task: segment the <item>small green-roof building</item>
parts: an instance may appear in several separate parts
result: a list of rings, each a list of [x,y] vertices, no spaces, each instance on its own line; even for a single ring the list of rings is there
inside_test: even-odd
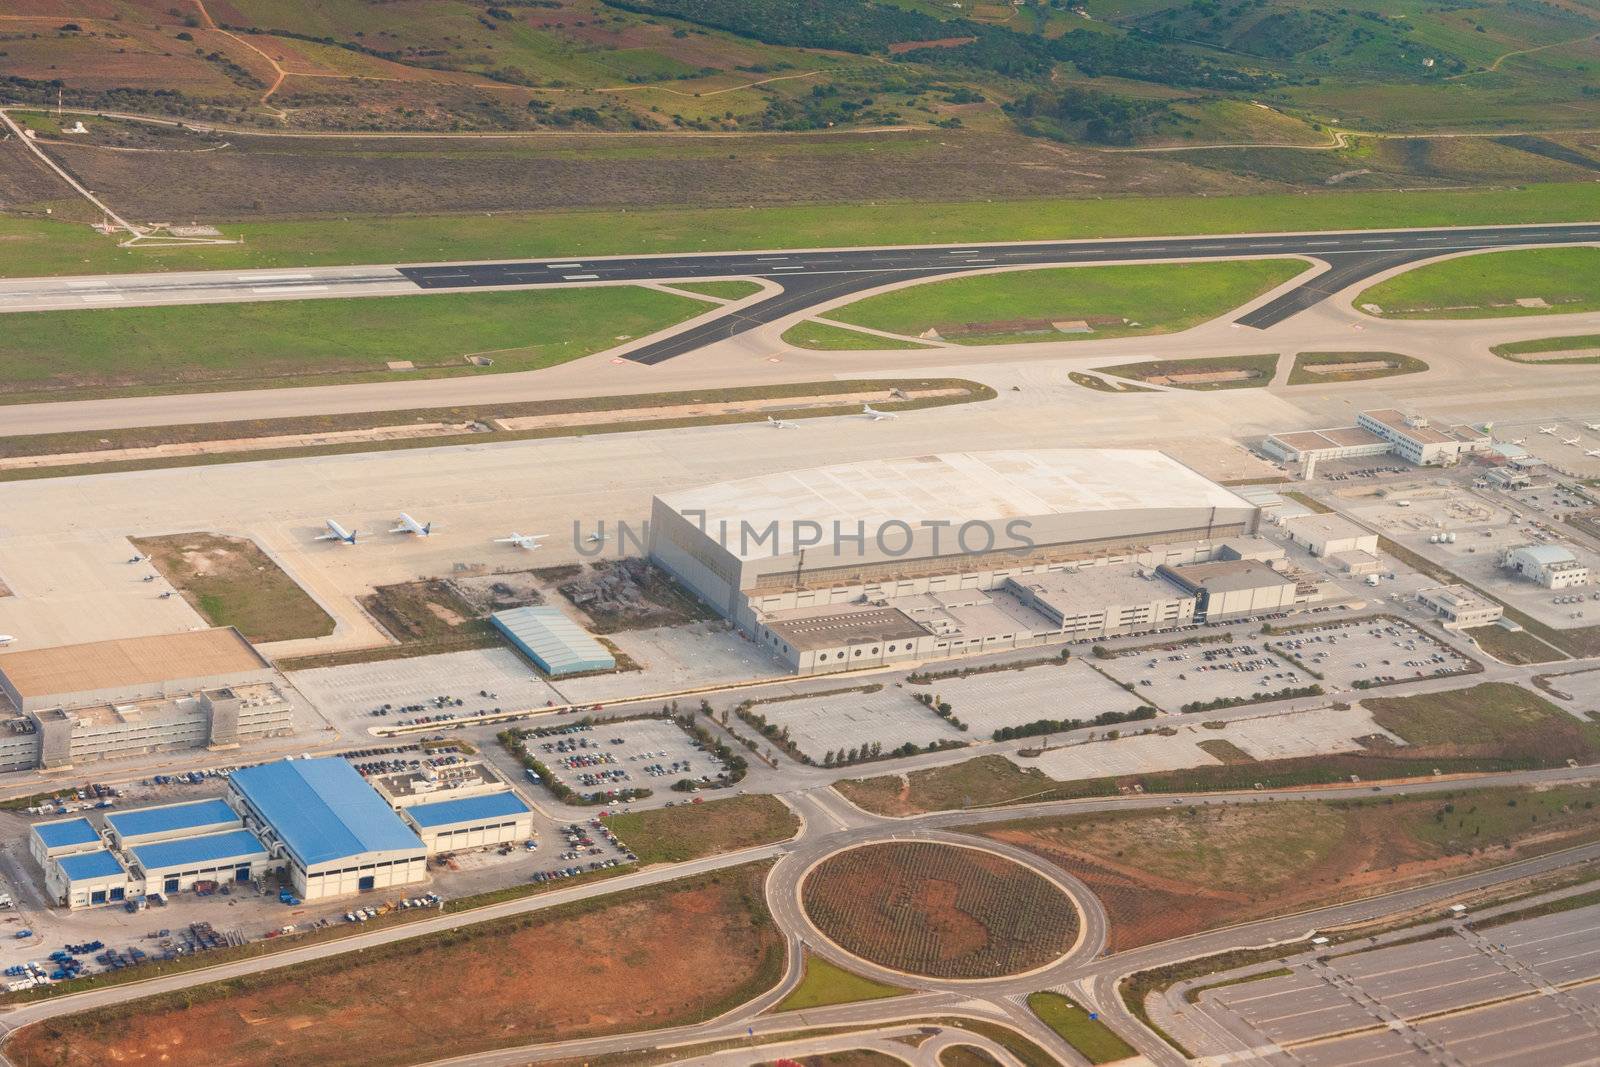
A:
[[[558,677],[581,673],[615,670],[615,657],[603,645],[557,608],[546,606],[530,606],[492,613],[491,621],[513,645],[549,676]]]

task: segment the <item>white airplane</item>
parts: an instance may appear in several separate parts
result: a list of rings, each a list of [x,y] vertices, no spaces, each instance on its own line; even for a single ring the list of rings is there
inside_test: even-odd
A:
[[[424,524],[419,523],[406,513],[401,513],[396,521],[397,525],[388,532],[395,534],[412,534],[424,538],[431,535],[431,522]]]
[[[1559,429],[1559,425],[1552,425],[1550,426],[1542,426],[1538,428],[1540,434],[1547,435],[1553,435],[1557,433]]]
[[[584,543],[589,544],[604,544],[607,539],[607,535],[603,532],[597,532],[589,535],[584,539]]]
[[[328,519],[324,521],[328,531],[314,539],[321,541],[335,541],[354,546],[357,542],[357,530],[346,531],[336,520]]]
[[[16,639],[13,635],[5,634],[0,634],[0,646],[7,645],[13,643]]]
[[[1513,445],[1520,446],[1525,444],[1525,439],[1512,439],[1509,443]]]
[[[1566,446],[1573,447],[1579,446],[1581,438],[1576,436],[1569,439],[1562,439],[1561,443]]]
[[[1584,423],[1584,428],[1590,431],[1600,431],[1600,422],[1595,422],[1593,423]]]
[[[774,428],[783,429],[789,429],[798,428],[796,424],[785,420],[777,419],[769,415],[766,420],[768,425]]]
[[[899,414],[890,412],[880,411],[875,409],[869,404],[864,404],[862,414],[872,420],[877,421],[887,419],[897,419]]]
[[[542,547],[541,540],[548,536],[544,534],[524,535],[514,531],[509,537],[495,539],[494,543],[510,544],[518,548],[528,550],[535,550]]]
[[[1587,449],[1584,454],[1588,457],[1595,458],[1600,457],[1600,449]]]

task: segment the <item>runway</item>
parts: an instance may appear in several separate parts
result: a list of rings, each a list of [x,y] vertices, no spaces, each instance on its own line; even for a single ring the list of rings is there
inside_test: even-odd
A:
[[[472,263],[197,272],[0,280],[0,312],[388,295],[427,292],[683,281],[738,277],[769,279],[783,287],[782,291],[725,315],[630,351],[622,358],[652,366],[826,301],[917,276],[931,277],[998,268],[1300,255],[1322,261],[1330,268],[1236,320],[1241,325],[1263,330],[1317,304],[1336,291],[1398,265],[1454,252],[1511,247],[1579,244],[1600,241],[1600,223],[1388,230],[1179,238],[1161,238],[635,256]]]

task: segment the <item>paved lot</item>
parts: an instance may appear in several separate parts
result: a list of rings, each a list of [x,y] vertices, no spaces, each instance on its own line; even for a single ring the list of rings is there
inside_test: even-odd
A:
[[[969,725],[973,738],[989,738],[996,729],[1022,725],[1042,719],[1071,719],[1088,720],[1101,713],[1132,711],[1142,701],[1077,658],[1064,662],[1051,662],[1017,670],[1007,670],[936,680],[911,687],[912,691],[930,692],[952,705],[953,714]]]
[[[1167,651],[1127,654],[1099,661],[1095,665],[1117,680],[1136,685],[1135,695],[1168,711],[1177,711],[1191,702],[1207,703],[1219,699],[1251,699],[1288,688],[1301,688],[1315,684],[1315,679],[1267,651],[1259,639],[1244,636],[1245,627],[1234,628],[1235,641],[1192,645]]]
[[[787,673],[782,663],[736,631],[722,623],[697,623],[684,626],[651,628],[606,635],[618,649],[640,666],[641,670],[552,681],[552,687],[573,703],[610,702],[620,698],[781,676]]]
[[[296,688],[339,728],[356,737],[378,725],[387,725],[423,714],[452,713],[463,715],[500,708],[508,710],[539,708],[551,702],[562,703],[564,698],[510,649],[495,648],[299,671],[287,676]],[[419,704],[425,706],[420,712],[391,711],[388,716],[376,717],[371,713],[386,703],[397,709]],[[441,695],[464,701],[462,707],[434,708],[431,702]],[[494,695],[488,698],[480,695],[483,690]]]
[[[890,685],[869,694],[857,691],[757,704],[751,709],[779,727],[788,727],[792,741],[810,758],[821,764],[826,753],[878,742],[886,753],[910,741],[921,747],[937,741],[976,741],[985,739],[975,728],[965,734],[910,697],[911,689]]]
[[[681,779],[719,775],[725,766],[708,752],[699,749],[694,738],[669,720],[650,719],[558,727],[559,733],[526,739],[527,750],[547,766],[565,786],[584,794],[607,789],[647,788],[660,793]]]
[[[1324,676],[1323,686],[1331,691],[1351,689],[1357,681],[1371,682],[1379,678],[1414,678],[1467,671],[1471,660],[1407,623],[1379,617],[1325,625],[1263,640],[1264,647],[1276,649],[1299,660],[1304,666]]]
[[[1253,1062],[1294,1062],[1323,1067],[1373,1063],[1454,1063],[1469,1067],[1532,1064],[1562,1066],[1592,1063],[1600,1026],[1600,907],[1592,906],[1476,931],[1458,927],[1442,937],[1321,960],[1305,956],[1293,961],[1291,974],[1203,992],[1199,1005],[1212,1023],[1263,1048],[1270,1042],[1284,1049]]]

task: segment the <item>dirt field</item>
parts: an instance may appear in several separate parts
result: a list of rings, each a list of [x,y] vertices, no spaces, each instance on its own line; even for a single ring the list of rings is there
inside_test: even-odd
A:
[[[507,1045],[678,1025],[715,1015],[771,986],[780,975],[784,948],[761,900],[766,867],[754,865],[498,923],[484,924],[281,971],[41,1024],[16,1034],[6,1053],[20,1067],[118,1064],[122,1067],[154,1067],[191,1062],[226,1067],[276,1067],[283,1064],[366,1067],[415,1063]]]
[[[191,533],[131,540],[134,545],[201,615],[217,626],[234,626],[250,641],[260,643],[325,636],[333,631],[336,622],[251,540],[205,533]]]
[[[1313,801],[1245,807],[1126,813],[1026,821],[982,830],[983,835],[1035,851],[1084,880],[1104,903],[1111,919],[1111,951],[1119,951],[1233,923],[1244,922],[1418,884],[1600,837],[1600,823],[1593,818],[1594,788],[1569,787],[1550,790],[1486,790],[1410,800],[1350,803]]]
[[[633,629],[677,625],[713,619],[717,616],[661,569],[643,558],[630,557],[625,559],[596,561],[587,571],[560,585],[560,592],[590,619],[592,633],[606,634]]]
[[[941,978],[987,978],[1028,971],[1055,960],[1071,946],[1077,930],[1076,911],[1064,893],[1042,877],[1009,860],[948,845],[928,843],[892,843],[855,848],[824,861],[807,876],[801,890],[807,914],[826,935],[848,951],[886,967]]]

